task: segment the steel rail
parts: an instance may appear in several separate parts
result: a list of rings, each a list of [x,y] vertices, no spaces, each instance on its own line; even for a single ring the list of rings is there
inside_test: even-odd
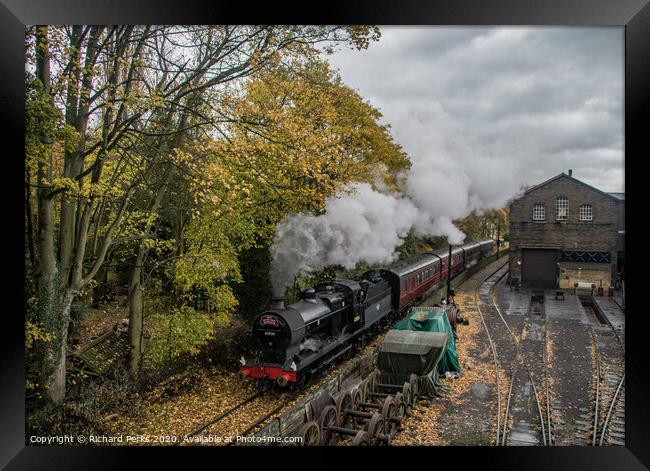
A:
[[[552,431],[551,407],[550,405],[550,385],[548,371],[548,356],[547,352],[548,346],[548,331],[546,327],[544,332],[545,336],[543,355],[544,370],[545,390],[547,419],[548,441],[548,446],[553,446]]]
[[[534,393],[539,416],[543,442],[544,445],[550,445],[550,435],[548,442],[544,424],[544,416],[542,410],[538,392],[529,367],[522,350],[520,341],[511,329],[501,312],[491,291],[489,294],[490,300],[497,312],[502,322],[510,334],[517,348],[508,394],[506,409],[504,419],[504,429],[502,437],[502,445],[506,447],[507,423],[509,412],[509,406],[511,399],[515,374],[517,370],[518,360],[521,356],[522,363],[529,377]],[[505,275],[507,271],[496,281],[494,287]],[[550,432],[550,414],[549,416],[549,434]],[[530,311],[530,303],[528,308]]]
[[[509,262],[506,262],[489,275],[475,288],[474,295],[475,301],[480,317],[491,347],[495,366],[495,372],[497,395],[497,417],[496,440],[497,447],[499,443],[501,423],[500,421],[501,415],[501,394],[499,378],[499,365],[496,347],[491,337],[480,306],[480,297],[478,293],[480,286],[485,283]]]
[[[236,436],[244,437],[257,427],[269,419],[276,414],[286,406],[286,404],[282,403],[249,426],[243,431]],[[229,446],[235,444],[235,442],[227,442]]]
[[[592,446],[596,446],[598,418],[600,397],[599,396],[599,388],[601,380],[600,352],[597,350],[596,362],[597,370],[596,393],[595,405],[594,414],[593,428],[592,437]]]
[[[507,422],[509,414],[510,405],[515,375],[516,374],[518,362],[515,362],[513,366],[513,371],[511,377],[506,404],[506,408],[504,412],[504,422],[502,434],[502,440],[501,445],[506,447],[507,429]]]
[[[601,430],[601,435],[599,443],[599,446],[603,446],[605,434],[609,425],[610,418],[613,410],[617,402],[620,391],[625,379],[625,373],[623,373],[611,402],[608,411],[605,421]]]
[[[242,407],[255,399],[265,393],[263,391],[258,391],[244,400],[200,426],[189,433],[185,435],[181,441],[175,443],[174,447],[183,443],[189,438],[196,435],[212,425],[223,419]]]
[[[598,446],[602,446],[604,442],[604,438],[607,430],[612,413],[616,405],[620,391],[624,382],[625,375],[624,366],[623,367],[623,373],[619,381],[613,397],[610,402],[605,420],[601,428],[600,435],[600,439],[598,442]],[[601,312],[601,315],[604,319],[607,325],[613,333],[622,352],[624,359],[625,351],[624,344],[617,330],[616,329],[604,313]],[[602,375],[600,363],[600,353],[598,350],[597,362],[597,366],[599,378],[598,384],[599,382],[600,383]],[[597,429],[595,426],[592,439],[592,446],[596,446],[597,436]],[[598,349],[597,343],[595,339],[595,333],[592,326],[592,334],[594,339],[594,343],[597,349]],[[592,295],[592,301],[594,305],[594,309],[600,310]],[[596,411],[596,416],[598,412],[599,402],[597,398]],[[606,379],[602,378],[603,382]],[[597,392],[598,390],[598,385],[597,383]]]

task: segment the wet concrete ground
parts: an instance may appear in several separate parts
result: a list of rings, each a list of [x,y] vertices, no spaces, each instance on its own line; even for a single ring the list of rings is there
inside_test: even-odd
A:
[[[595,362],[591,331],[593,321],[587,315],[579,300],[575,295],[565,292],[564,299],[555,299],[555,291],[546,291],[545,298],[549,349],[549,359],[548,364],[550,379],[550,390],[553,424],[552,431],[553,445],[589,445],[594,395]]]
[[[603,296],[596,296],[594,299],[604,314],[615,329],[624,336],[625,328],[625,315],[621,308],[620,298],[617,302],[616,298],[612,298]]]
[[[498,354],[502,406],[500,418],[501,438],[508,390],[514,377],[506,439],[507,445],[543,445],[546,439],[559,446],[592,444],[596,377],[596,347],[599,347],[603,376],[600,394],[600,427],[623,370],[622,351],[611,329],[583,306],[578,297],[569,290],[564,290],[564,299],[556,299],[556,290],[537,291],[528,289],[515,290],[505,286],[502,279],[494,286],[482,286],[479,290],[480,307]],[[451,387],[452,395],[447,398],[436,398],[430,404],[421,406],[415,415],[415,419],[396,444],[465,445],[494,445],[497,419],[496,375],[492,352],[473,295],[480,281],[497,268],[501,263],[494,263],[458,288],[457,302],[472,325],[459,327],[459,352],[464,371],[460,378],[444,381]],[[624,388],[621,389],[618,403],[612,412],[612,425],[605,437],[605,444],[624,444]],[[601,306],[616,327],[620,338],[624,339],[624,316],[617,305],[606,298],[598,298]],[[534,295],[539,302],[530,303]],[[492,306],[492,297],[499,308]],[[540,402],[538,407],[535,391]]]

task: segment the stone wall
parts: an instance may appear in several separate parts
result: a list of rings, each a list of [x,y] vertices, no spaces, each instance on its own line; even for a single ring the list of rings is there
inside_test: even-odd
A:
[[[521,248],[544,248],[571,251],[589,251],[610,252],[611,262],[610,273],[616,271],[617,247],[617,235],[619,222],[619,201],[564,175],[526,193],[510,204],[510,242],[511,246],[510,257],[511,271],[514,276],[521,276]],[[556,199],[559,196],[567,197],[569,202],[568,220],[556,221]],[[593,221],[579,221],[579,207],[584,204],[592,204]],[[545,206],[545,219],[541,221],[533,220],[533,205],[542,202]]]
[[[601,286],[606,289],[610,286],[611,280],[611,264],[589,263],[560,262],[560,272],[559,287],[565,289],[569,289],[573,288],[575,283],[579,282],[596,284],[597,288]]]

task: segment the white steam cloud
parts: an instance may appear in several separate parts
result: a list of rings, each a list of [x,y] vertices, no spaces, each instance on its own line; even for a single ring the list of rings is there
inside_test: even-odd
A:
[[[289,216],[278,224],[272,249],[272,279],[276,295],[283,294],[285,287],[293,282],[295,276],[309,273],[329,265],[339,265],[349,269],[360,263],[389,263],[396,258],[396,250],[411,228],[419,235],[445,235],[453,245],[463,243],[465,236],[452,222],[473,211],[502,206],[516,191],[511,167],[491,157],[491,150],[484,143],[480,145],[438,107],[430,105],[403,110],[411,125],[406,132],[397,133],[396,140],[402,143],[412,162],[412,168],[400,177],[403,196],[391,194],[383,188],[381,192],[364,183],[355,183],[348,186],[342,196],[327,198],[325,213],[321,215],[299,214]],[[433,112],[440,127],[434,131],[424,124]],[[418,139],[409,139],[414,133],[418,135]]]

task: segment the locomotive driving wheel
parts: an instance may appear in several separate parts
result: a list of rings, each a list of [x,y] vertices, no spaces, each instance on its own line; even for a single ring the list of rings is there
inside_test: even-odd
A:
[[[302,391],[308,387],[311,381],[311,376],[306,370],[304,373],[300,374],[299,379],[297,385],[298,390]]]
[[[317,422],[313,421],[307,421],[301,428],[299,435],[302,439],[302,446],[316,446],[320,445],[321,437],[320,428]]]
[[[336,406],[329,405],[322,409],[318,422],[320,428],[321,440],[321,444],[326,446],[331,444],[334,436],[334,434],[330,432],[330,428],[338,425],[338,414]]]

